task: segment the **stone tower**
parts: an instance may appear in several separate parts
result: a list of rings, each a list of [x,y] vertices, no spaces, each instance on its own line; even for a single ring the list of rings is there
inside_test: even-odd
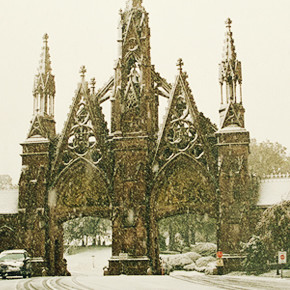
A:
[[[127,6],[124,12],[120,11],[121,18],[119,28],[119,57],[115,69],[115,81],[113,90],[112,105],[111,145],[115,163],[113,185],[114,196],[113,201],[113,216],[112,221],[113,233],[112,258],[110,262],[110,273],[120,273],[119,253],[125,252],[134,258],[125,262],[139,268],[140,272],[146,273],[149,260],[147,256],[148,236],[148,204],[150,172],[149,162],[153,159],[152,144],[156,138],[158,127],[158,103],[152,88],[151,75],[150,40],[150,30],[148,24],[148,14],[142,6],[142,1],[127,1]]]
[[[24,244],[26,249],[35,257],[45,257],[45,237],[46,233],[45,228],[46,221],[47,189],[47,180],[50,168],[51,159],[50,152],[51,143],[55,135],[54,107],[55,87],[54,77],[51,72],[51,65],[48,44],[48,34],[43,35],[43,44],[39,69],[34,81],[33,96],[34,103],[33,110],[33,117],[27,139],[21,144],[23,148],[22,157],[22,170],[19,185],[19,215],[20,220],[24,220],[25,227],[25,231],[24,235],[25,239]]]
[[[220,72],[219,79],[221,90],[220,123],[220,128],[216,133],[218,141],[219,190],[220,194],[220,229],[219,233],[220,249],[226,253],[234,254],[239,252],[240,242],[243,241],[248,234],[245,229],[247,220],[246,212],[247,208],[248,192],[247,193],[248,175],[249,134],[245,128],[244,119],[244,108],[242,102],[242,79],[241,62],[237,60],[234,42],[231,30],[231,20],[227,18],[224,49],[222,62],[219,65]],[[236,91],[239,87],[239,92]]]

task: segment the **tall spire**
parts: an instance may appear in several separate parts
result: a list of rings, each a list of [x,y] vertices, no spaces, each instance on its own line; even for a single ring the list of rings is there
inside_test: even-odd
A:
[[[34,106],[33,115],[44,115],[49,116],[53,118],[54,116],[54,106],[55,88],[55,84],[54,77],[51,73],[52,69],[51,68],[51,64],[48,43],[48,35],[44,33],[43,39],[43,43],[40,62],[39,63],[38,73],[35,77],[33,92],[34,98]]]
[[[47,32],[43,37],[43,45],[42,50],[40,63],[39,68],[39,72],[45,74],[49,72],[51,72],[51,64],[49,51],[48,42],[48,37],[49,39]]]
[[[230,102],[237,103],[237,99],[236,88],[238,83],[240,87],[240,103],[242,103],[242,98],[241,89],[242,79],[241,62],[236,59],[235,45],[234,44],[233,34],[231,30],[231,26],[232,22],[230,18],[228,18],[225,23],[226,25],[226,29],[224,45],[222,61],[219,65],[220,72],[219,75],[219,80],[221,87],[221,102],[223,105],[224,99],[223,88],[223,84],[227,85],[226,86],[226,94],[225,92],[226,98],[225,103],[227,104]]]
[[[112,123],[111,128],[113,134],[133,135],[137,133],[151,134],[156,135],[158,121],[157,117],[153,120],[152,116],[157,115],[158,101],[152,94],[151,69],[150,42],[149,16],[142,4],[142,0],[129,0],[127,4],[125,11],[120,11],[120,19],[118,39],[119,47],[119,57],[115,69],[115,76],[112,103]],[[149,114],[146,110],[150,110]]]

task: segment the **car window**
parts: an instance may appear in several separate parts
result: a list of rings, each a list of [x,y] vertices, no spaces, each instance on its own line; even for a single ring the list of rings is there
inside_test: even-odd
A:
[[[11,253],[5,254],[5,253],[0,255],[0,262],[13,261],[23,261],[24,259],[24,254],[22,253]]]

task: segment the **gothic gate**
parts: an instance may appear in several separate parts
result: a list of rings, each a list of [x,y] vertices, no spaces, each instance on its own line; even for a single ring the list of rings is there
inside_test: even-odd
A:
[[[241,63],[237,61],[230,23],[228,19],[224,56],[220,66],[220,78],[221,90],[225,84],[226,92],[221,91],[220,125],[219,130],[197,108],[187,80],[187,73],[182,70],[182,59],[178,61],[178,74],[173,85],[168,84],[155,70],[150,57],[150,32],[148,22],[148,14],[143,7],[141,0],[130,0],[121,16],[119,30],[119,58],[115,68],[115,74],[103,88],[96,92],[94,78],[89,85],[85,78],[86,68],[81,68],[81,78],[64,129],[60,135],[55,134],[54,108],[55,84],[51,69],[47,35],[44,36],[41,61],[34,88],[34,114],[27,140],[23,143],[22,170],[19,186],[19,219],[22,226],[19,230],[25,237],[24,247],[35,257],[44,257],[51,275],[64,274],[62,224],[66,220],[81,216],[97,216],[111,219],[113,233],[112,256],[109,262],[109,274],[145,274],[150,266],[155,274],[160,272],[157,221],[164,217],[187,212],[207,213],[218,219],[218,248],[230,254],[239,253],[239,242],[247,238],[247,231],[241,231],[241,223],[245,229],[247,218],[247,166],[249,135],[244,128],[244,111],[241,96],[236,93],[236,87],[241,85]],[[169,98],[169,105],[162,129],[158,124],[158,106],[160,97]],[[100,103],[111,100],[111,132],[107,127]],[[125,261],[120,259],[119,253],[127,253],[129,258]]]

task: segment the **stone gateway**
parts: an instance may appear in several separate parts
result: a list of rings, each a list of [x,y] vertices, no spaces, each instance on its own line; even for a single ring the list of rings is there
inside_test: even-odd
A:
[[[44,35],[40,66],[35,79],[33,94],[34,108],[32,123],[26,140],[22,144],[22,169],[19,185],[19,211],[13,217],[9,216],[9,232],[1,227],[0,235],[13,235],[15,247],[25,248],[34,258],[42,258],[46,266],[48,275],[63,275],[66,271],[66,265],[63,259],[63,222],[81,216],[96,216],[112,220],[112,256],[109,261],[108,274],[147,274],[149,267],[153,274],[160,274],[158,235],[158,221],[165,217],[191,212],[210,215],[218,220],[218,249],[227,254],[239,254],[241,241],[246,241],[248,237],[249,210],[248,171],[249,134],[244,127],[244,108],[242,102],[242,83],[241,62],[237,60],[229,18],[226,23],[226,35],[223,58],[220,64],[221,103],[219,129],[198,110],[188,83],[182,60],[178,60],[178,73],[174,84],[169,84],[155,69],[151,63],[149,18],[140,0],[131,0],[120,14],[119,36],[118,40],[119,54],[114,75],[103,88],[96,90],[94,79],[87,83],[85,66],[80,68],[81,77],[62,134],[56,135],[54,118],[55,80],[52,71],[48,43],[48,35]],[[159,98],[167,98],[169,104],[163,126],[159,127],[158,114]],[[111,126],[109,131],[102,112],[101,104],[107,101],[111,102]]]

